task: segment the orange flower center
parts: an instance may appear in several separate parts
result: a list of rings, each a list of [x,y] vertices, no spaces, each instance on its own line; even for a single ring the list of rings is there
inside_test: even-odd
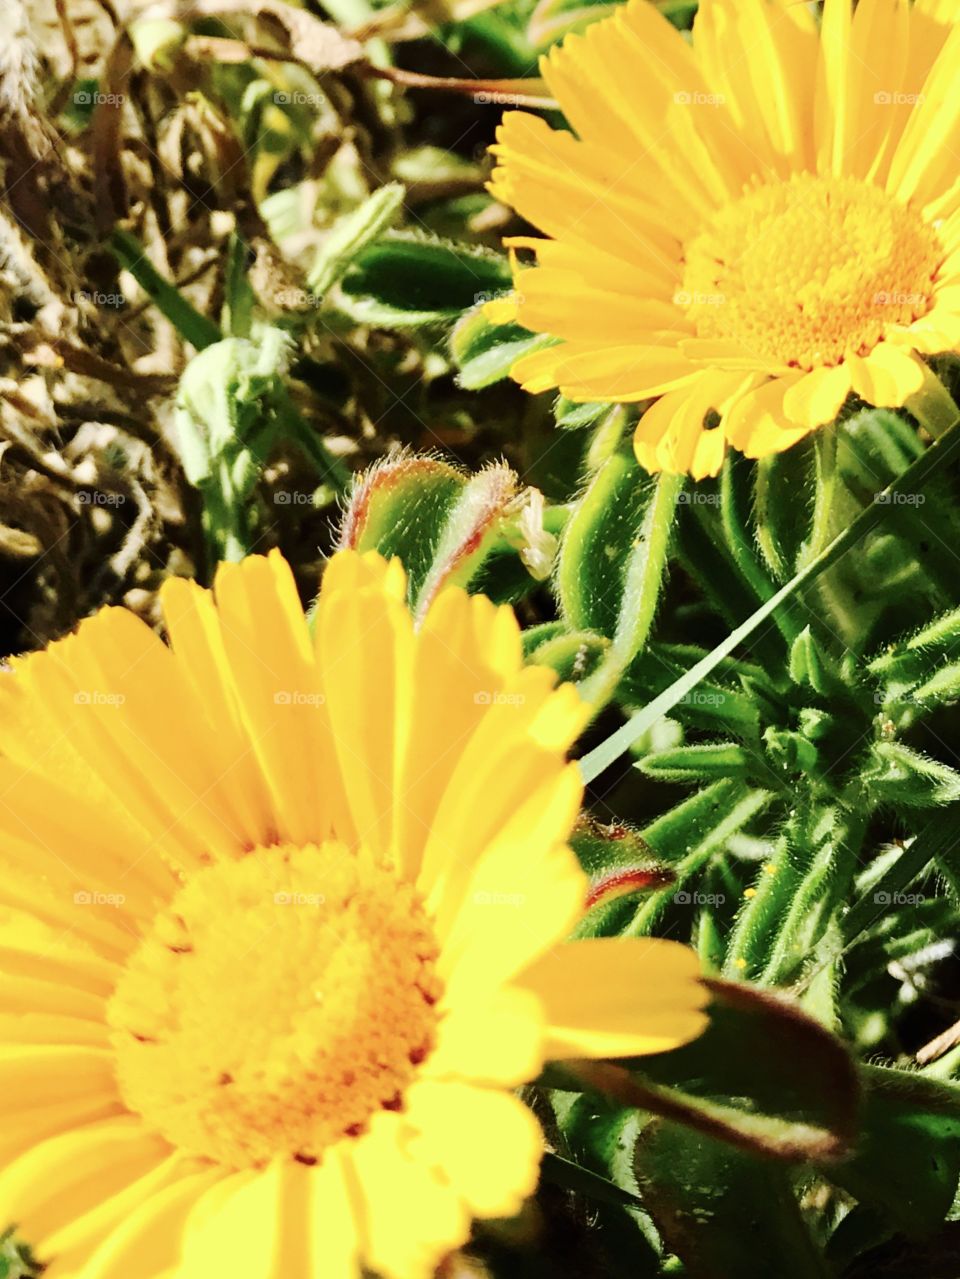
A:
[[[765,361],[806,369],[839,363],[847,352],[866,355],[893,325],[908,325],[930,310],[936,275],[945,255],[937,233],[912,209],[899,203],[877,187],[853,178],[820,177],[804,172],[786,181],[756,187],[715,213],[708,226],[686,247],[684,280],[675,298],[694,322],[699,337],[732,341]]]
[[[259,1165],[280,1154],[314,1163],[329,1144],[359,1133],[377,1110],[400,1108],[404,1091],[434,1043],[440,985],[433,966],[438,948],[416,892],[366,855],[332,844],[260,848],[236,861],[212,865],[192,877],[157,918],[126,966],[109,1006],[119,1084],[125,1103],[177,1148],[235,1168]]]

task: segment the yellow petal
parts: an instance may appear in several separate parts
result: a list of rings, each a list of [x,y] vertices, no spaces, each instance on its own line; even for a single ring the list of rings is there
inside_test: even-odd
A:
[[[807,428],[789,427],[783,405],[785,394],[801,375],[797,374],[791,377],[771,379],[740,397],[727,413],[724,427],[728,441],[747,456],[753,458],[761,457],[786,450],[809,433]]]
[[[482,309],[484,318],[492,325],[505,325],[518,322],[518,302],[516,297],[511,294],[506,297],[495,299],[484,304]]]
[[[46,1257],[48,1237],[165,1162],[171,1150],[164,1140],[145,1131],[139,1117],[125,1116],[87,1125],[38,1143],[0,1172],[0,1200],[6,1220],[16,1222],[20,1235]]]
[[[641,418],[634,435],[634,450],[639,463],[652,473],[661,470],[676,474],[690,473],[697,479],[717,474],[722,464],[724,452],[724,431],[720,428],[706,429],[705,420],[711,411],[723,414],[732,395],[745,385],[750,386],[752,378],[745,381],[743,374],[706,370],[700,373],[683,388],[663,396]]]
[[[341,1148],[351,1174],[357,1217],[361,1224],[362,1254],[367,1267],[389,1279],[431,1279],[442,1257],[467,1239],[470,1227],[469,1216],[452,1187],[410,1152],[411,1127],[404,1117],[381,1111],[373,1120],[367,1134]]]
[[[954,26],[925,81],[893,157],[886,188],[901,200],[924,204],[943,194],[956,180],[955,142],[960,124],[960,96],[955,92],[960,69],[960,27]]]
[[[224,647],[245,728],[268,790],[274,827],[273,839],[301,843],[324,838],[330,828],[324,802],[333,777],[323,766],[328,754],[326,716],[310,638],[290,568],[278,553],[267,557],[250,557],[241,563],[220,565],[214,585]]]
[[[341,1153],[335,1148],[325,1153],[322,1165],[313,1168],[281,1158],[263,1169],[235,1174],[213,1186],[196,1205],[186,1225],[182,1265],[177,1274],[183,1279],[207,1279],[214,1274],[236,1274],[248,1279],[358,1279],[357,1249],[359,1245],[354,1206],[346,1188]]]
[[[451,1003],[462,998],[474,998],[512,980],[516,973],[565,936],[582,913],[586,886],[585,878],[569,848],[526,848],[523,842],[503,840],[482,857],[468,883],[463,902],[452,923],[437,966],[447,985],[447,996]]]
[[[524,865],[540,864],[538,859],[569,836],[582,799],[582,784],[576,765],[565,765],[557,755],[545,752],[519,732],[511,733],[506,717],[490,714],[462,755],[444,800],[438,811],[425,852],[419,886],[435,916],[440,937],[457,928],[454,921],[471,911],[473,902],[488,900],[484,895],[507,890],[505,885],[491,882],[501,873],[501,858],[512,854],[520,864],[508,873],[508,878],[525,877]],[[566,877],[560,863],[555,863],[563,881]]]
[[[441,1002],[441,1019],[437,1031],[436,1045],[422,1068],[424,1077],[446,1080],[460,1080],[513,1087],[536,1077],[543,1064],[544,1015],[541,1005],[531,992],[512,987],[496,989],[484,997]]]
[[[820,173],[843,174],[846,144],[849,133],[850,107],[850,89],[848,73],[852,23],[851,0],[825,0],[821,24],[820,61],[816,90],[815,115],[817,142],[817,168]]]
[[[650,938],[606,938],[570,942],[553,948],[517,978],[518,984],[536,994],[542,1001],[549,1027],[545,1051],[548,1058],[630,1056],[665,1051],[698,1036],[705,1028],[708,993],[700,981],[699,962],[693,950],[678,943]]]
[[[791,385],[784,395],[783,406],[785,414],[791,423],[810,429],[834,421],[850,391],[851,381],[849,369],[843,364],[833,367],[816,368]]]
[[[402,745],[398,781],[399,802],[394,813],[396,853],[405,874],[416,879],[424,848],[435,825],[437,812],[444,796],[453,787],[452,778],[473,735],[507,685],[523,669],[520,630],[511,609],[496,607],[483,597],[471,597],[457,587],[442,591],[429,609],[416,636],[410,680],[417,693],[409,706],[409,728]]]
[[[179,1275],[178,1262],[185,1231],[191,1213],[201,1196],[224,1176],[219,1168],[207,1168],[177,1180],[138,1204],[96,1250],[82,1270],[83,1279],[128,1279],[132,1276],[163,1274],[171,1267]]]
[[[349,808],[351,825],[357,838],[379,854],[386,855],[392,847],[394,815],[398,805],[397,785],[401,744],[407,733],[413,692],[410,677],[413,636],[412,621],[406,607],[387,591],[388,580],[385,575],[378,584],[339,589],[335,581],[323,588],[316,613],[316,635],[335,756]],[[327,567],[326,574],[339,572],[338,557]]]
[[[685,383],[698,371],[685,357],[669,346],[595,346],[585,343],[568,342],[526,355],[516,362],[511,370],[511,376],[527,390],[534,393],[556,387],[566,396],[576,401],[615,401],[632,402],[661,394]]]
[[[570,133],[551,130],[543,120],[526,112],[508,112],[501,123],[494,152],[498,162],[489,187],[495,196],[508,202],[538,229],[556,238],[580,243],[588,248],[598,240],[604,251],[634,262],[642,254],[675,269],[681,252],[677,225],[665,221],[649,207],[649,185],[640,174],[627,172],[617,153],[577,141]]]
[[[123,1112],[114,1077],[112,1053],[106,1050],[76,1045],[7,1045],[0,1046],[0,1162],[5,1162],[45,1138],[57,1135],[88,1122],[112,1117]]]
[[[848,367],[854,391],[869,404],[879,407],[900,407],[919,389],[923,381],[923,368],[917,359],[888,342],[882,342],[865,358],[848,355],[844,361]]]
[[[409,1143],[412,1156],[439,1171],[475,1218],[513,1217],[536,1188],[543,1143],[540,1127],[530,1111],[515,1095],[456,1083],[417,1082],[410,1088],[406,1096],[407,1116],[418,1135]]]

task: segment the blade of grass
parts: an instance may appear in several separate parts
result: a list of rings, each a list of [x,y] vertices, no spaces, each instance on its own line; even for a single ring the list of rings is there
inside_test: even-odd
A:
[[[628,750],[632,743],[663,717],[702,680],[711,674],[721,661],[749,639],[785,603],[835,563],[879,524],[893,507],[892,495],[917,492],[936,470],[954,458],[960,450],[960,423],[957,423],[876,497],[868,507],[814,559],[723,640],[712,652],[579,761],[584,782],[591,782]]]
[[[126,231],[115,229],[106,243],[123,268],[130,273],[162,313],[174,326],[180,335],[197,349],[201,350],[221,340],[222,334],[214,322],[196,310],[175,286],[161,276],[149,260],[143,247],[137,239]]]

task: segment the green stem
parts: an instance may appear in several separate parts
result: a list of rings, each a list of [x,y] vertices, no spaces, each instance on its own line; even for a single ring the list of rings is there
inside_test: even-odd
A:
[[[745,494],[743,480],[751,463],[744,456],[728,451],[720,478],[720,509],[726,540],[738,569],[761,601],[768,599],[774,593],[775,587],[755,553],[744,507]],[[788,643],[793,640],[802,628],[791,615],[790,610],[785,610],[773,618]]]
[[[924,380],[920,389],[906,402],[905,407],[934,440],[938,439],[960,420],[960,410],[942,382],[928,366],[924,366]]]
[[[629,720],[580,761],[581,772],[586,782],[592,781],[624,753],[644,733],[662,718],[702,680],[709,676],[722,661],[753,636],[782,605],[836,562],[881,523],[893,505],[891,498],[894,494],[917,492],[932,474],[960,451],[960,423],[957,423],[879,494],[873,502],[812,561],[759,608],[741,625],[733,630],[709,655]]]
[[[800,566],[804,567],[815,559],[829,542],[833,519],[838,475],[837,460],[838,427],[834,424],[824,427],[815,433],[816,489],[811,532],[809,540],[801,556]]]
[[[627,565],[620,611],[613,639],[597,668],[579,686],[580,695],[597,710],[609,700],[628,666],[647,641],[655,616],[667,562],[677,500],[684,484],[683,476],[661,473],[657,479],[655,489]]]

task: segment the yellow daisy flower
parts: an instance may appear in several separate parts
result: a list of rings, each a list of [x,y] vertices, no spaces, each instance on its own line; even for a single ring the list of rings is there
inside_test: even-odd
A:
[[[955,143],[960,113],[960,29],[942,20],[957,2],[888,0],[826,0],[819,29],[808,4],[785,0],[702,0],[689,42],[646,0],[632,0],[615,14],[567,40],[542,60],[542,73],[575,132],[557,131],[529,112],[508,112],[499,129],[491,191],[551,238],[514,238],[511,248],[532,250],[539,265],[515,270],[517,295],[512,304],[492,303],[490,314],[560,340],[517,361],[511,373],[531,393],[556,388],[573,400],[623,402],[660,397],[639,423],[634,446],[644,468],[704,476],[718,473],[728,442],[752,458],[778,452],[835,417],[850,391],[874,406],[903,406],[926,378],[920,355],[960,348],[960,194]]]
[[[578,771],[564,755],[585,720],[579,696],[545,670],[522,666],[519,630],[511,611],[451,589],[414,629],[399,563],[343,551],[327,565],[312,639],[286,562],[276,553],[220,568],[214,594],[182,579],[166,582],[162,598],[171,648],[125,609],[107,609],[0,679],[0,1212],[49,1265],[48,1279],[212,1279],[347,1279],[367,1269],[392,1279],[420,1279],[467,1237],[471,1219],[512,1214],[535,1187],[542,1140],[533,1116],[509,1090],[536,1076],[546,1058],[630,1055],[665,1050],[701,1032],[705,997],[692,951],[662,940],[563,941],[582,909],[586,882],[566,841],[582,798]]]

